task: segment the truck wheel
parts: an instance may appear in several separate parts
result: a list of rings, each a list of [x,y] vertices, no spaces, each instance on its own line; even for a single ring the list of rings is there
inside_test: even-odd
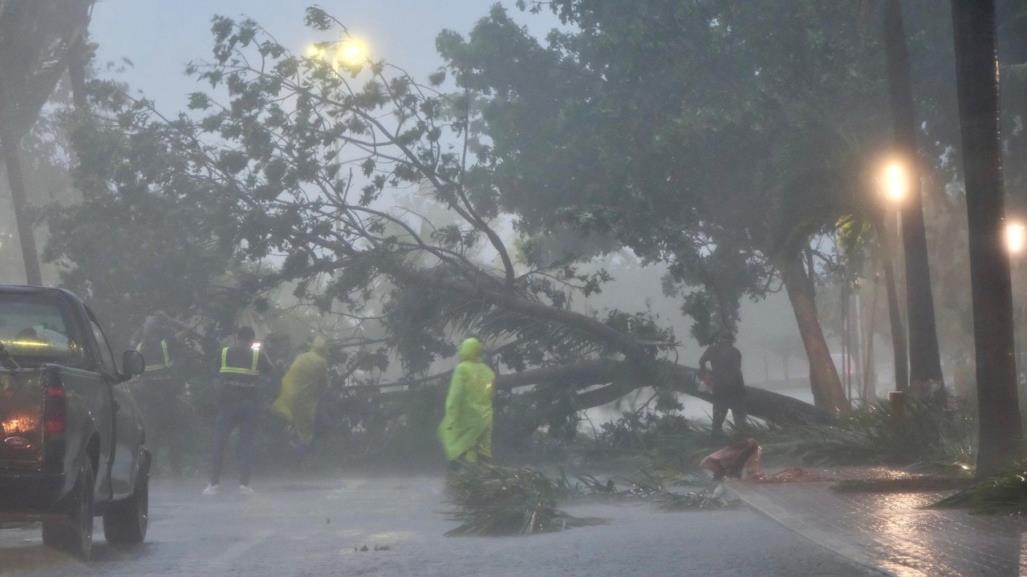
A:
[[[123,546],[138,545],[144,541],[148,526],[148,486],[149,480],[148,467],[141,467],[138,472],[135,488],[131,496],[123,500],[112,503],[108,508],[103,517],[104,534],[108,543]]]
[[[45,545],[70,553],[84,560],[88,560],[92,557],[94,505],[94,474],[91,462],[84,458],[78,472],[77,482],[68,506],[68,510],[64,519],[43,522],[43,540]]]

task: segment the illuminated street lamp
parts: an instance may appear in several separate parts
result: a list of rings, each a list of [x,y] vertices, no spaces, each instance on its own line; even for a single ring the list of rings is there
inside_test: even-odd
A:
[[[366,63],[369,59],[370,51],[367,42],[360,38],[356,37],[349,37],[340,43],[336,52],[336,60],[345,66],[354,67],[360,66]]]
[[[323,59],[325,51],[323,47],[322,47],[317,44],[309,44],[304,51],[304,56],[311,59]]]
[[[356,69],[367,63],[370,57],[370,51],[368,43],[363,39],[356,37],[349,37],[339,42],[328,44],[324,43],[310,44],[304,50],[304,57],[329,64],[334,68],[347,68]]]
[[[1020,222],[1016,221],[1010,221],[1005,224],[1004,238],[1006,250],[1012,256],[1017,256],[1023,253],[1027,246],[1027,226]]]
[[[911,187],[910,182],[909,172],[904,164],[897,160],[892,160],[883,167],[880,177],[881,190],[886,199],[891,203],[897,205],[903,203],[909,193]]]

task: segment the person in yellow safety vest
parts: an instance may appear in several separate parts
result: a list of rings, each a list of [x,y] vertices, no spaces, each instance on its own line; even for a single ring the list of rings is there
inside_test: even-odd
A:
[[[445,416],[437,431],[447,459],[452,469],[463,463],[476,463],[492,459],[493,406],[495,373],[481,359],[482,345],[476,338],[469,338],[462,343],[459,349],[459,363],[453,372],[445,404]]]
[[[255,340],[255,334],[252,328],[243,326],[238,329],[234,346],[223,348],[219,356],[218,373],[218,410],[214,434],[210,481],[203,495],[216,495],[219,491],[224,452],[229,436],[235,428],[239,428],[238,458],[241,494],[251,495],[255,492],[250,487],[253,459],[253,438],[259,411],[259,389],[275,369],[260,343]]]
[[[183,347],[179,338],[189,327],[172,318],[162,311],[158,310],[146,318],[139,332],[135,349],[143,354],[146,363],[144,375],[133,386],[147,433],[147,442],[157,457],[156,462],[161,463],[161,453],[166,451],[168,464],[173,475],[178,476],[182,474],[185,438],[182,422],[184,418],[180,397],[185,389],[185,380],[175,362]],[[176,327],[185,327],[178,333],[174,332]]]
[[[329,375],[327,357],[328,342],[323,336],[316,336],[309,351],[302,353],[294,360],[283,378],[280,394],[272,406],[272,410],[286,421],[291,431],[297,439],[294,445],[301,454],[313,443],[316,412],[318,403],[329,381]]]

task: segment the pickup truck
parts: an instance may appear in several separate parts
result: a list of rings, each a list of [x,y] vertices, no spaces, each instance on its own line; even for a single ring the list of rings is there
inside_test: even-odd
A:
[[[148,482],[150,459],[138,411],[125,382],[144,371],[143,355],[133,350],[124,353],[120,370],[97,318],[80,299],[68,291],[49,288],[0,285],[0,524],[42,522],[43,543],[88,560],[92,553],[94,516],[102,516],[105,538],[114,545],[136,545],[145,539],[148,521]]]

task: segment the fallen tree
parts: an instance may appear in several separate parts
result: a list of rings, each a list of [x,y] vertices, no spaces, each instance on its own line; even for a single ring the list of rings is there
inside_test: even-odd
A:
[[[370,319],[390,337],[379,344],[401,360],[409,374],[423,374],[435,360],[451,357],[458,336],[475,333],[495,347],[494,364],[504,372],[496,384],[505,389],[531,388],[523,394],[569,393],[571,402],[539,409],[541,423],[549,410],[576,411],[606,404],[644,386],[710,400],[697,386],[696,371],[665,358],[679,347],[672,332],[647,314],[610,310],[603,316],[583,314],[571,309],[571,294],[587,296],[601,289],[604,273],[580,274],[572,259],[543,264],[509,249],[491,223],[498,217],[502,186],[487,161],[477,161],[471,95],[447,95],[380,61],[346,65],[323,56],[335,50],[335,42],[320,43],[304,57],[294,56],[252,21],[214,20],[214,61],[190,66],[198,78],[227,93],[229,101],[221,104],[211,95],[196,93],[189,99],[198,119],[184,114],[172,120],[161,116],[152,106],[109,86],[100,97],[125,130],[147,132],[191,159],[180,167],[182,178],[203,180],[217,207],[229,202],[238,222],[235,241],[255,263],[270,255],[284,255],[284,263],[267,274],[267,284],[293,282],[296,296],[326,312],[342,311],[356,319]],[[832,417],[805,402],[751,387],[748,398],[750,414],[775,422],[821,423]],[[418,187],[422,199],[443,215],[432,219],[408,207],[382,208],[391,192],[405,185]],[[335,22],[321,10],[311,9],[307,21],[325,30]],[[361,89],[350,84],[362,69],[369,79]],[[418,387],[447,380],[443,374],[434,379],[416,379]]]
[[[651,381],[639,381],[637,370],[627,361],[593,360],[570,365],[540,368],[519,372],[498,375],[495,384],[497,389],[511,391],[522,388],[570,390],[574,392],[572,403],[575,410],[585,410],[611,403],[640,388],[647,386],[681,393],[712,403],[712,394],[699,388],[698,370],[666,361],[657,361],[655,376]],[[829,424],[835,420],[831,415],[793,397],[754,387],[746,387],[747,406],[750,415],[779,424]],[[414,388],[441,386],[448,382],[451,372],[446,372],[426,378],[382,383],[374,387],[382,389],[403,390]]]

